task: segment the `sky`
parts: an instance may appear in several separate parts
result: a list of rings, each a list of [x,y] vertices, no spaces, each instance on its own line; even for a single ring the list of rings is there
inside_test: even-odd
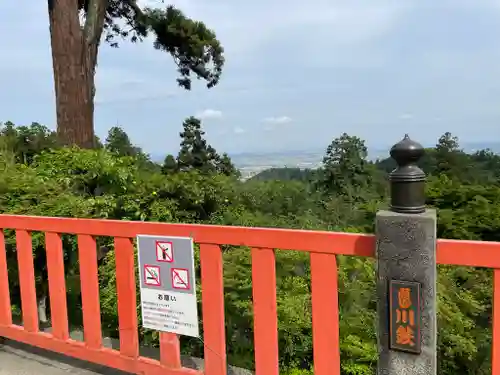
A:
[[[449,130],[463,142],[500,141],[500,0],[285,0],[170,0],[190,17],[202,21],[215,32],[225,49],[226,63],[220,85],[208,90],[202,81],[196,82],[191,92],[177,87],[175,67],[170,56],[153,48],[150,39],[138,44],[122,43],[118,50],[102,44],[95,81],[97,86],[95,120],[96,133],[104,139],[110,127],[119,125],[128,133],[134,143],[155,154],[176,153],[183,119],[192,115],[201,117],[208,141],[220,151],[230,153],[325,149],[332,139],[344,132],[364,138],[370,148],[386,147],[398,141],[405,133],[424,144],[434,144],[441,134]],[[23,7],[12,1],[0,1],[0,24],[5,34],[0,40],[0,121],[10,120],[17,124],[28,124],[35,120],[55,129],[55,105],[46,0],[23,0]],[[165,6],[160,0],[142,0],[142,5]]]

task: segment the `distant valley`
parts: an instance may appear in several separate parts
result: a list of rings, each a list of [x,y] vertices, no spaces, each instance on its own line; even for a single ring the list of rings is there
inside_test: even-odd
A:
[[[308,150],[300,150],[281,152],[250,152],[229,154],[235,166],[241,171],[243,179],[247,179],[269,168],[277,168],[288,167],[308,169],[314,169],[320,167],[325,153],[326,149]],[[500,142],[473,142],[469,143],[463,143],[462,148],[468,153],[472,153],[484,149],[489,149],[496,153],[500,153]],[[368,156],[371,160],[382,159],[389,156],[389,147],[385,148],[376,148],[368,150]],[[153,160],[159,162],[163,161],[164,156],[156,155],[152,155]],[[426,147],[433,147],[433,145],[426,145]]]

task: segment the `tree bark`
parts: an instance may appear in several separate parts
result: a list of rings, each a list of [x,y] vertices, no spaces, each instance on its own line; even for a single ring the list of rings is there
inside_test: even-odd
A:
[[[99,42],[102,32],[107,0],[95,0],[91,1],[84,28],[80,25],[78,5],[78,0],[48,0],[49,20],[56,102],[57,124],[57,133],[60,140],[64,145],[76,145],[83,148],[94,148],[95,142],[93,115],[94,117],[95,71]]]

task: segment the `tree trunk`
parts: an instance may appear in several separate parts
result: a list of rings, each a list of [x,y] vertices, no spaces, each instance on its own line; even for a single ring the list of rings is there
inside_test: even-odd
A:
[[[57,123],[57,133],[60,140],[64,145],[76,145],[83,148],[93,148],[95,143],[93,118],[94,112],[94,75],[97,58],[98,43],[88,43],[83,30],[80,24],[78,8],[78,0],[48,0],[49,19],[56,101]]]

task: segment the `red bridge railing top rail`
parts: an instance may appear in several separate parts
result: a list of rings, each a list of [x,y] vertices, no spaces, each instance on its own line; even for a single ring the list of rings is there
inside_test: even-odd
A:
[[[320,231],[274,228],[267,228],[190,224],[180,224],[149,222],[49,217],[10,215],[0,215],[0,228],[18,229],[22,230],[48,232],[134,238],[139,234],[183,236],[192,237],[196,243],[257,247],[342,255],[370,257],[375,257],[375,237],[371,234]],[[437,263],[443,264],[492,268],[500,268],[500,242],[490,242],[480,241],[439,239],[437,246]]]

